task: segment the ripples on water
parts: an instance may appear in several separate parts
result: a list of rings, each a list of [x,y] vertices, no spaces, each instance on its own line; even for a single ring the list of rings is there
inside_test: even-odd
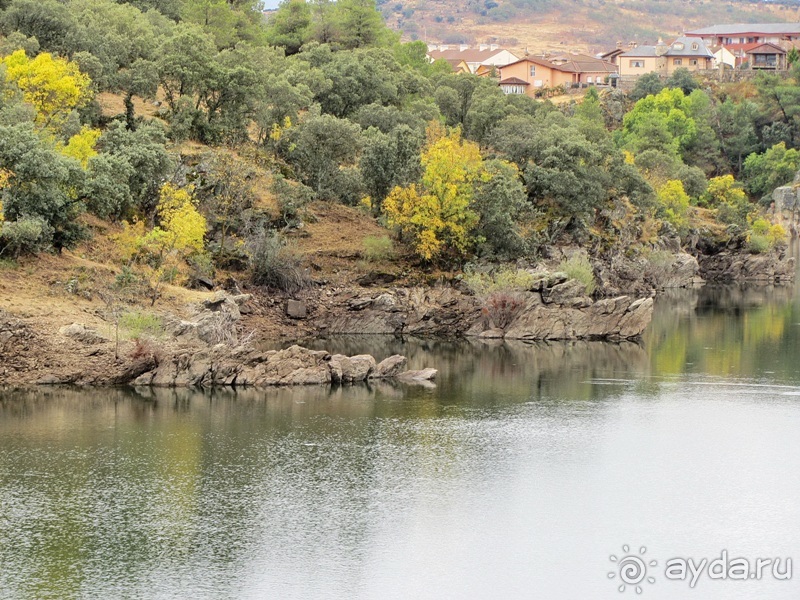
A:
[[[648,545],[648,556],[663,560],[682,554],[715,559],[723,548],[744,556],[796,556],[800,530],[799,368],[800,315],[790,290],[757,291],[722,288],[672,294],[662,302],[643,344],[479,344],[355,338],[317,341],[316,346],[352,354],[370,351],[380,358],[399,351],[411,357],[411,367],[436,366],[441,376],[434,388],[384,384],[331,389],[322,387],[259,391],[99,390],[49,389],[1,393],[0,411],[0,598],[620,598],[606,574],[622,544]],[[660,578],[645,594],[652,598],[797,598],[798,582],[701,582],[699,590]]]

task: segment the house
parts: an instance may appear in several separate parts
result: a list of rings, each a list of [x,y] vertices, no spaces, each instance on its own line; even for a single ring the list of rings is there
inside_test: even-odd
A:
[[[456,59],[444,59],[452,68],[453,72],[458,73],[462,73],[469,74],[471,73],[469,65],[462,59],[454,58]]]
[[[758,43],[771,43],[778,44],[783,41],[800,40],[800,23],[739,24],[716,25],[684,33],[687,37],[700,38],[709,46],[719,46],[724,45],[734,52],[740,45]]]
[[[577,54],[561,54],[563,55],[537,57],[529,56],[500,68],[500,87],[507,94],[526,94],[532,97],[539,95],[543,89],[560,86],[569,87],[573,86],[602,84],[606,82],[608,77],[617,73],[616,66],[606,61],[585,55]]]
[[[469,72],[475,74],[481,66],[489,68],[503,66],[519,60],[519,57],[507,50],[494,45],[482,45],[477,48],[472,48],[466,45],[460,45],[454,48],[444,45],[429,50],[428,56],[431,61],[442,59],[446,60],[452,64],[458,64],[462,61],[468,66]]]
[[[765,70],[785,70],[787,66],[787,53],[783,48],[776,44],[767,42],[745,50],[745,56],[750,69]]]
[[[702,39],[681,36],[668,45],[661,40],[654,46],[638,46],[620,55],[618,59],[620,75],[624,77],[635,77],[647,73],[656,72],[663,76],[669,76],[680,68],[685,68],[691,71],[714,69],[714,55],[705,44]]]
[[[716,66],[720,68],[734,68],[738,66],[737,57],[733,52],[724,45],[716,46],[710,48],[714,56]]]
[[[620,55],[624,54],[626,50],[622,47],[621,43],[618,43],[616,48],[612,50],[605,53],[599,55],[599,58],[603,60],[612,64],[618,65],[618,59]]]

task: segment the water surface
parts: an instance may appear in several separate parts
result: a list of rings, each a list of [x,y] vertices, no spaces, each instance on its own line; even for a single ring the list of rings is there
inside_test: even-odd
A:
[[[798,598],[800,574],[788,581],[699,581],[696,588],[664,578],[663,563],[673,557],[718,558],[722,549],[746,558],[800,556],[800,307],[791,289],[708,288],[665,295],[642,344],[571,343],[538,345],[344,338],[316,342],[319,346],[348,353],[407,354],[413,367],[433,366],[441,370],[436,386],[373,385],[234,391],[48,389],[0,393],[0,598],[199,598],[352,599],[615,598],[636,595],[632,587],[620,595],[609,555],[622,555],[622,545],[645,546],[655,584],[643,583],[645,598]]]

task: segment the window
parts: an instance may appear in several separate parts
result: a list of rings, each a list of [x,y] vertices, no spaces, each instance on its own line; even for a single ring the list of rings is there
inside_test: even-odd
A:
[[[693,43],[691,47],[691,49],[695,51],[699,49],[699,47],[698,43]]]
[[[691,59],[690,61],[690,65],[695,66],[699,65],[698,64],[698,60],[696,59]]]
[[[536,75],[536,67],[535,65],[531,65],[530,68],[530,75],[531,77],[535,77]]]
[[[682,59],[678,58],[674,58],[676,59],[673,59],[673,64],[676,66],[678,66],[682,65]]]
[[[679,42],[677,42],[673,44],[673,49],[679,51],[683,50],[684,48],[684,44]]]
[[[592,84],[593,82],[593,78],[592,76],[588,76],[587,78],[587,82],[588,84]]]
[[[630,60],[630,65],[628,65],[632,68],[644,68],[644,61],[642,60]]]

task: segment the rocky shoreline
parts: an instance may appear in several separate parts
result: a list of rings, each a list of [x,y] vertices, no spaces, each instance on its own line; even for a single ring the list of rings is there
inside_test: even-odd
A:
[[[756,255],[724,251],[712,256],[701,256],[699,261],[684,252],[671,252],[659,272],[651,271],[642,278],[639,264],[621,261],[604,269],[595,265],[595,275],[607,294],[626,288],[636,290],[635,295],[588,296],[585,285],[560,273],[540,272],[528,289],[476,296],[456,281],[429,286],[393,287],[377,286],[321,287],[306,291],[301,297],[276,298],[219,292],[196,307],[189,319],[163,313],[165,332],[161,337],[120,342],[84,323],[65,323],[50,332],[0,309],[0,385],[67,384],[105,386],[116,385],[191,387],[233,386],[254,387],[317,384],[344,384],[388,378],[409,382],[428,381],[436,376],[435,369],[407,372],[405,358],[396,355],[379,362],[369,355],[344,356],[295,346],[282,350],[261,351],[242,338],[243,331],[253,326],[252,315],[258,311],[268,322],[279,323],[284,339],[338,335],[407,335],[425,338],[450,337],[531,342],[565,340],[637,341],[652,319],[654,290],[689,286],[707,280],[752,281],[761,284],[790,282],[794,276],[794,259],[785,255]]]

